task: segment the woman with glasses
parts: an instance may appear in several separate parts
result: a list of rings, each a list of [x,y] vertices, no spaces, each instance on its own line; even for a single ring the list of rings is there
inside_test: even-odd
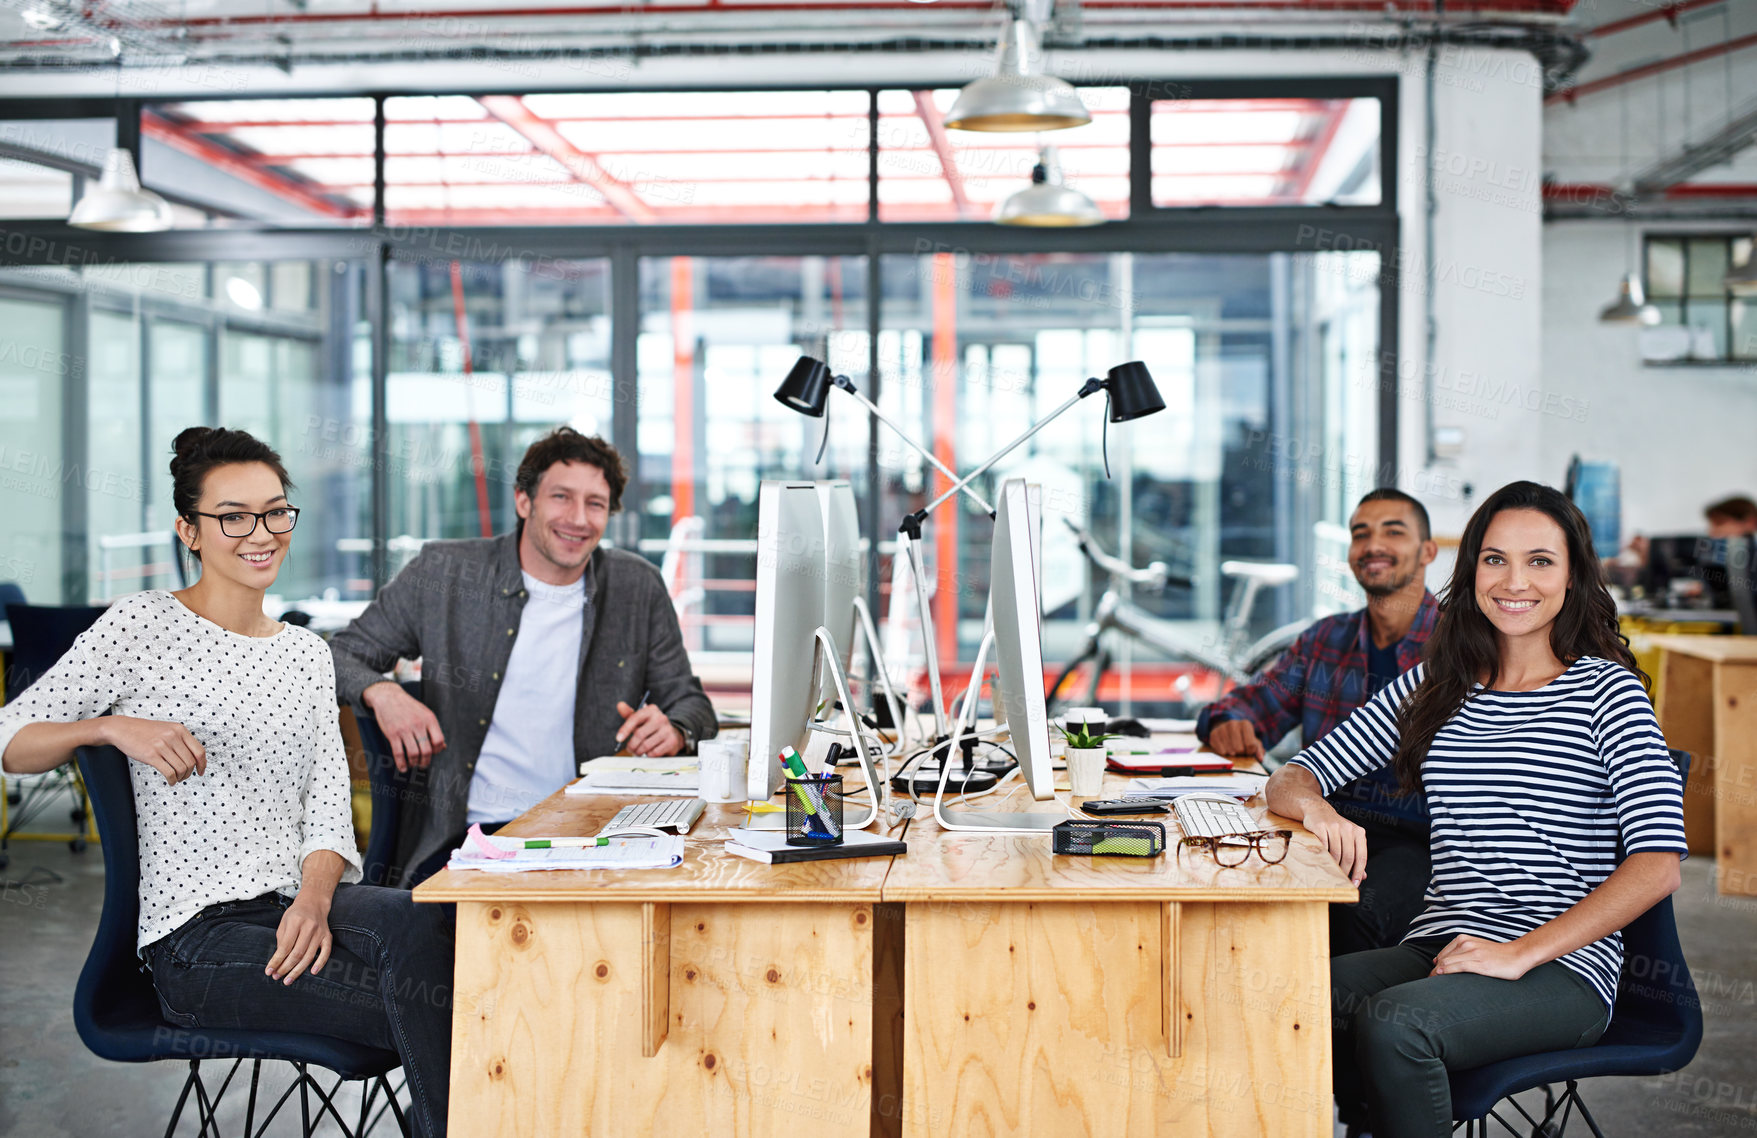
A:
[[[1340,956],[1331,961],[1336,1091],[1345,1124],[1387,1138],[1451,1135],[1453,1122],[1447,1072],[1528,1054],[1592,1045],[1608,1025],[1622,961],[1621,929],[1677,888],[1684,842],[1681,784],[1607,590],[1585,517],[1560,491],[1531,482],[1514,482],[1491,495],[1469,520],[1425,658],[1331,732],[1275,773],[1267,788],[1270,809],[1303,822],[1358,884],[1366,861],[1365,833],[1324,802],[1325,793],[1388,764],[1407,793],[1424,793],[1431,817],[1432,870],[1423,912],[1397,947]]]
[[[138,821],[140,896],[137,941],[167,1019],[186,1027],[318,1033],[395,1051],[402,1057],[419,1134],[444,1134],[449,1066],[452,935],[441,906],[415,905],[407,891],[363,885],[351,818],[349,773],[340,733],[331,654],[318,635],[265,616],[264,597],[286,556],[299,512],[287,497],[292,487],[277,452],[245,432],[199,427],[179,434],[171,464],[176,535],[202,568],[198,581],[180,592],[149,590],[118,600],[51,670],[0,712],[0,761],[8,772],[41,772],[66,762],[80,745],[112,745],[128,757]]]

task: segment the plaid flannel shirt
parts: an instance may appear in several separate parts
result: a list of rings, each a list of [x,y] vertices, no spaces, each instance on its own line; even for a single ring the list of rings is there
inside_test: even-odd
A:
[[[1365,609],[1323,618],[1307,629],[1271,668],[1255,682],[1235,689],[1201,711],[1196,732],[1205,743],[1214,724],[1239,719],[1250,721],[1267,750],[1298,725],[1303,746],[1310,746],[1374,695],[1368,688],[1368,654],[1371,632]],[[1395,776],[1388,766],[1339,789],[1328,801],[1355,822],[1370,822],[1401,830],[1427,830],[1427,811],[1420,795],[1399,796]],[[1399,674],[1418,664],[1437,618],[1437,600],[1426,590],[1408,633],[1394,647]]]

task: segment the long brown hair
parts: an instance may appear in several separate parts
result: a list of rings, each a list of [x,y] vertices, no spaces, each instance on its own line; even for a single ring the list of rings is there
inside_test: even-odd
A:
[[[1536,509],[1556,522],[1565,535],[1571,585],[1550,631],[1550,648],[1557,658],[1569,666],[1585,655],[1611,660],[1632,670],[1647,687],[1650,679],[1637,665],[1627,641],[1620,633],[1615,604],[1607,589],[1586,517],[1565,495],[1550,486],[1519,480],[1491,494],[1473,514],[1463,532],[1452,577],[1439,598],[1439,616],[1424,651],[1424,678],[1398,710],[1399,744],[1392,764],[1405,794],[1420,787],[1420,767],[1436,734],[1465,703],[1479,677],[1487,677],[1484,687],[1493,687],[1501,671],[1497,630],[1476,604],[1475,577],[1486,532],[1495,516],[1507,510]]]

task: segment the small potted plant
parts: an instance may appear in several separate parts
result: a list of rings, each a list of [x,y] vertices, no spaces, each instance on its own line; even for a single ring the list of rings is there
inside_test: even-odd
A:
[[[1071,793],[1077,796],[1096,796],[1102,792],[1102,783],[1106,762],[1105,742],[1118,736],[1097,731],[1092,723],[1071,721],[1058,729],[1066,742],[1066,760]]]

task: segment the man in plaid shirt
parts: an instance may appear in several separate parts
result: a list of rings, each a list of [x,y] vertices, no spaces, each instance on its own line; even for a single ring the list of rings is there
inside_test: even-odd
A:
[[[1437,556],[1426,509],[1413,496],[1383,487],[1364,495],[1350,520],[1349,568],[1368,597],[1366,609],[1317,620],[1258,681],[1231,691],[1201,712],[1196,732],[1216,753],[1257,759],[1297,725],[1303,746],[1310,746],[1392,680],[1418,662],[1437,617],[1437,602],[1425,586],[1425,568]],[[1427,812],[1419,795],[1399,796],[1395,776],[1388,766],[1341,788],[1329,800],[1339,812],[1367,830],[1368,857],[1358,905],[1331,905],[1331,950],[1333,955],[1396,945],[1421,909],[1430,871]]]

